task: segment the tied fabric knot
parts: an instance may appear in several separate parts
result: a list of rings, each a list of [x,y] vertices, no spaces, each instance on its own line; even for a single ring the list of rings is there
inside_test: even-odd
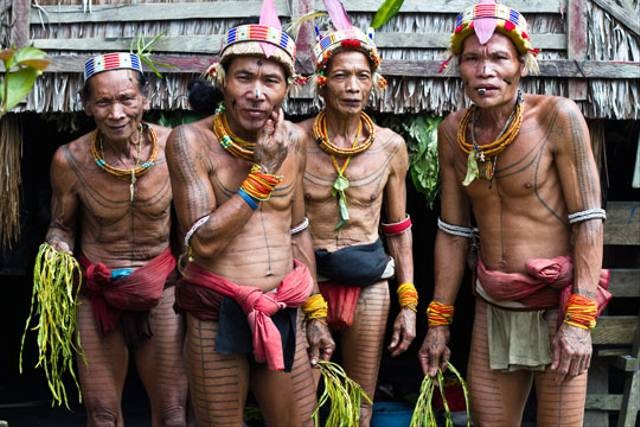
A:
[[[565,256],[561,256],[551,259],[535,259],[531,260],[526,263],[526,269],[528,274],[533,277],[543,281],[555,288],[563,288],[573,280],[573,263],[570,257]]]
[[[86,288],[90,296],[90,301],[94,315],[96,321],[100,330],[104,335],[115,329],[120,315],[120,310],[109,308],[104,294],[107,290],[111,282],[111,269],[101,262],[96,264],[92,264],[87,267],[85,271],[86,281]]]

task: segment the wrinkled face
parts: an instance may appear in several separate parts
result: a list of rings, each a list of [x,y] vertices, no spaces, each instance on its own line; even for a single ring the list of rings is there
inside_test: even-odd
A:
[[[366,107],[373,86],[371,65],[366,55],[359,51],[350,50],[336,53],[329,61],[326,71],[327,82],[320,92],[325,101],[327,109],[331,109],[344,114],[358,114]]]
[[[284,67],[277,62],[257,56],[240,56],[232,59],[227,69],[223,90],[227,116],[231,127],[237,132],[247,134],[253,134],[263,127],[270,114],[282,104],[288,88]]]
[[[465,84],[465,90],[467,94],[475,104],[482,108],[498,106],[512,101],[517,91],[520,78],[525,75],[524,64],[514,45],[509,38],[499,33],[494,33],[485,45],[480,44],[476,35],[471,35],[464,41],[459,61],[460,76]],[[484,95],[480,95],[479,89],[484,89]]]
[[[123,141],[136,137],[138,128],[142,120],[144,111],[148,106],[148,102],[141,90],[137,71],[126,69],[115,70],[102,72],[91,77],[88,81],[88,97],[85,101],[85,111],[87,115],[93,117],[97,127],[105,139],[113,141]]]

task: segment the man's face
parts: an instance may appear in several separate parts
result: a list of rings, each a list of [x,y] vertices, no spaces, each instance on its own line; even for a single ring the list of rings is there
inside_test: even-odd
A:
[[[136,71],[125,69],[115,70],[102,72],[91,77],[88,82],[88,97],[85,101],[85,110],[88,115],[94,118],[96,124],[104,138],[113,141],[121,141],[128,140],[135,136],[148,102],[140,89],[139,76]]]
[[[277,62],[257,56],[240,56],[232,59],[226,72],[225,83],[223,89],[225,105],[228,119],[232,128],[242,133],[253,134],[263,127],[266,121],[274,110],[278,109],[286,96],[288,86],[283,66]]]
[[[324,99],[328,108],[344,114],[359,114],[367,105],[372,88],[372,71],[369,61],[364,53],[352,50],[337,53],[331,58],[326,71],[327,82],[320,92]]]
[[[475,104],[482,108],[498,106],[513,101],[518,87],[519,79],[525,75],[523,63],[514,45],[509,38],[499,33],[494,33],[487,43],[481,46],[475,33],[468,37],[463,44],[459,67],[460,75],[465,85],[465,90],[467,94]],[[484,95],[480,95],[479,89],[484,89]]]

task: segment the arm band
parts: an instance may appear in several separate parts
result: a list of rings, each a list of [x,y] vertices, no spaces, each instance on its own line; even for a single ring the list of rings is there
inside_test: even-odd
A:
[[[198,230],[201,227],[209,220],[210,216],[209,214],[200,218],[194,222],[194,223],[190,228],[185,235],[184,240],[184,245],[185,249],[190,247],[190,242],[193,236]]]
[[[256,210],[259,206],[258,204],[258,200],[256,200],[248,194],[247,193],[243,188],[240,188],[237,193],[252,210]]]
[[[439,217],[437,221],[437,225],[439,229],[448,234],[455,236],[467,238],[475,238],[479,230],[476,228],[467,227],[450,224],[444,221]]]
[[[429,327],[440,326],[448,325],[452,323],[455,309],[453,305],[448,305],[435,301],[431,301],[426,311],[428,324]]]
[[[587,330],[593,329],[596,325],[597,309],[597,305],[596,301],[578,294],[572,294],[568,301],[564,319],[564,323],[576,327]]]
[[[307,229],[309,225],[309,220],[306,216],[303,221],[300,223],[291,228],[289,231],[291,235],[295,235]]]
[[[413,283],[406,282],[399,285],[396,291],[398,296],[399,301],[399,305],[403,308],[407,308],[417,313],[418,298],[418,294],[416,289]]]
[[[323,318],[327,318],[328,309],[328,305],[321,293],[317,293],[308,297],[306,301],[303,304],[301,308],[307,320]]]
[[[409,215],[406,215],[406,218],[396,223],[384,224],[386,223],[381,223],[381,226],[383,234],[388,237],[400,234],[412,227],[412,223]]]
[[[599,208],[593,208],[582,211],[576,212],[568,215],[568,219],[570,224],[581,222],[593,219],[599,219],[606,220],[606,210]]]

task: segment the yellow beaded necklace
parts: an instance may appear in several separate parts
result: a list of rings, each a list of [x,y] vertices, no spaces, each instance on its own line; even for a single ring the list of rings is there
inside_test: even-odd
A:
[[[213,131],[222,147],[233,155],[250,161],[254,161],[255,142],[246,141],[233,133],[228,124],[226,116],[224,112],[224,108],[220,108],[213,118]]]
[[[463,185],[467,186],[477,178],[488,180],[492,180],[495,173],[495,165],[497,160],[497,156],[505,150],[510,144],[514,142],[519,133],[522,123],[524,112],[524,98],[519,90],[514,109],[497,138],[492,142],[480,146],[475,140],[475,134],[473,126],[477,118],[477,107],[474,105],[469,108],[463,117],[460,123],[457,134],[457,144],[462,151],[468,154],[467,165],[467,172],[464,180]],[[467,134],[471,134],[471,142],[467,142]],[[468,128],[471,122],[471,129]]]
[[[146,124],[142,124],[139,131],[139,135],[135,143],[137,155],[134,168],[128,169],[121,169],[108,164],[104,158],[104,152],[103,141],[99,129],[94,132],[92,143],[90,147],[90,151],[97,165],[102,169],[111,175],[123,180],[130,180],[130,201],[133,202],[135,197],[135,185],[138,178],[146,173],[155,163],[158,152],[158,140],[154,129]],[[149,136],[152,147],[149,158],[144,162],[140,162],[141,149],[143,138],[144,130],[148,131]]]

